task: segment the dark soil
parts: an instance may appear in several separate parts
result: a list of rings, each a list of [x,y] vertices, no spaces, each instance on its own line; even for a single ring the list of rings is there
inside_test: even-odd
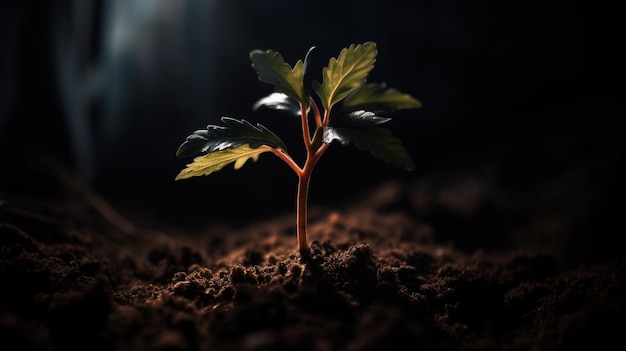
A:
[[[391,181],[364,193],[360,198],[329,208],[311,206],[309,216],[309,249],[297,252],[294,214],[290,213],[243,225],[227,221],[206,223],[202,229],[191,231],[159,223],[158,219],[135,215],[131,210],[116,209],[88,189],[61,180],[56,196],[36,196],[26,193],[7,193],[0,204],[0,349],[5,350],[508,350],[600,350],[624,348],[626,265],[609,226],[592,227],[576,206],[547,206],[550,185],[531,192],[504,192],[491,186],[478,176],[454,180]],[[604,210],[590,205],[583,213]]]

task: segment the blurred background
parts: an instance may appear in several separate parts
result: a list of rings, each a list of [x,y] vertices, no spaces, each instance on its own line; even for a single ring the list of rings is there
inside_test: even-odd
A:
[[[303,58],[310,46],[316,46],[307,79],[321,80],[321,69],[348,44],[375,41],[380,52],[369,82],[383,82],[422,101],[422,109],[397,112],[387,126],[406,146],[417,168],[411,172],[402,171],[350,146],[333,145],[318,163],[311,182],[310,205],[331,205],[348,199],[392,178],[427,185],[472,176],[491,187],[521,196],[536,209],[569,203],[568,214],[582,217],[606,237],[624,228],[619,217],[622,200],[620,191],[624,103],[618,87],[623,87],[619,13],[596,1],[447,1],[211,0],[74,0],[38,2],[9,0],[0,3],[0,193],[53,192],[34,164],[43,158],[66,166],[76,177],[116,206],[139,209],[170,223],[215,219],[245,221],[294,210],[297,177],[275,156],[266,154],[236,172],[230,167],[210,176],[174,182],[174,176],[192,160],[175,158],[175,151],[190,133],[227,116],[263,123],[283,139],[296,159],[302,162],[303,152],[298,120],[270,111],[252,111],[254,101],[272,92],[272,86],[259,82],[247,56],[252,49],[278,50],[290,65]]]

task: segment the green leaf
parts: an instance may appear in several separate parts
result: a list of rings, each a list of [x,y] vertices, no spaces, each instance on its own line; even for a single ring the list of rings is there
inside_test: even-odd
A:
[[[178,149],[176,155],[179,157],[190,157],[222,150],[229,148],[235,148],[248,143],[250,147],[256,148],[264,145],[281,149],[286,152],[287,148],[282,140],[267,128],[260,124],[253,125],[245,120],[238,120],[228,117],[222,117],[221,120],[225,126],[213,125],[208,125],[206,129],[196,131],[187,137],[185,142]]]
[[[303,61],[299,60],[293,68],[284,61],[280,53],[269,50],[264,51],[258,50],[253,50],[250,54],[250,58],[252,62],[252,66],[257,72],[259,80],[273,85],[277,90],[302,103],[308,107],[309,98],[304,86],[305,65]]]
[[[413,109],[422,107],[421,102],[408,94],[402,93],[392,88],[387,89],[385,83],[381,84],[366,84],[357,89],[346,98],[343,103],[344,109],[348,111],[361,110],[366,110],[376,112],[390,112],[401,109]]]
[[[262,146],[253,148],[246,144],[236,147],[212,152],[202,156],[197,157],[184,169],[176,176],[175,180],[185,179],[197,176],[208,175],[218,171],[230,163],[234,163],[234,169],[236,170],[240,168],[250,159],[257,161],[261,153],[272,151],[269,146]]]
[[[331,126],[324,128],[322,139],[324,143],[330,143],[336,140],[345,145],[352,143],[359,149],[370,152],[373,156],[398,167],[408,170],[414,170],[414,165],[408,153],[399,140],[391,135],[390,131],[384,128],[375,126],[384,123],[390,119],[378,117],[372,113],[364,111],[358,111],[351,114],[338,117],[332,122]]]
[[[352,92],[364,84],[369,73],[373,69],[377,54],[376,44],[372,42],[356,45],[352,44],[348,48],[344,48],[337,59],[331,58],[328,66],[323,69],[323,83],[313,82],[313,87],[320,99],[325,110],[329,111],[335,103],[343,99]]]

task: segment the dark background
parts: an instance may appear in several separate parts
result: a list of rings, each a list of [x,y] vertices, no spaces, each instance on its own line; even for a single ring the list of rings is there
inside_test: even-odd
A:
[[[9,196],[26,192],[52,196],[55,192],[37,164],[42,159],[61,163],[115,206],[141,211],[178,226],[195,221],[230,220],[242,222],[294,210],[297,178],[288,167],[270,153],[236,171],[230,167],[212,175],[174,182],[174,176],[192,160],[175,158],[176,149],[190,133],[227,115],[265,124],[286,142],[297,161],[303,158],[298,120],[268,111],[252,111],[253,102],[271,92],[272,86],[259,82],[247,56],[252,49],[277,50],[292,65],[316,45],[308,77],[321,81],[321,69],[348,44],[375,41],[380,52],[369,82],[383,82],[422,101],[422,109],[397,112],[386,126],[402,140],[417,166],[413,172],[402,171],[350,146],[333,145],[320,160],[312,178],[310,204],[329,205],[349,200],[363,190],[392,178],[414,182],[446,175],[490,174],[492,186],[521,194],[544,187],[561,195],[558,201],[593,202],[591,220],[613,235],[620,226],[621,200],[620,193],[624,103],[617,89],[622,86],[620,49],[623,44],[619,12],[596,1],[326,1],[245,1],[241,0],[185,1],[5,1],[0,4],[0,195]]]

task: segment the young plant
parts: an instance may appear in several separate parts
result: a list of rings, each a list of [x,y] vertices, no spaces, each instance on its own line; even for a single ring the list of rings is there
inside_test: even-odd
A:
[[[322,70],[323,79],[321,83],[313,80],[312,84],[317,100],[305,88],[304,79],[310,54],[314,48],[309,49],[304,61],[300,60],[292,67],[283,60],[280,53],[270,50],[255,50],[250,53],[250,58],[260,80],[274,86],[275,92],[253,104],[255,110],[262,106],[300,116],[302,135],[306,152],[306,160],[301,168],[290,156],[283,141],[263,125],[226,117],[221,118],[222,125],[208,125],[206,129],[196,131],[187,137],[177,150],[177,157],[196,157],[174,179],[179,180],[213,173],[232,163],[235,169],[239,169],[250,159],[256,161],[262,153],[271,152],[285,162],[298,175],[297,206],[297,237],[299,249],[307,248],[307,198],[310,179],[315,165],[334,140],[344,145],[352,143],[361,150],[368,151],[375,157],[401,168],[412,170],[414,166],[407,152],[398,139],[380,125],[391,120],[381,115],[397,110],[419,108],[422,104],[413,97],[381,84],[366,84],[366,79],[376,60],[377,48],[375,43],[368,42],[358,45],[353,44],[342,50],[337,58],[331,58],[327,67]]]

